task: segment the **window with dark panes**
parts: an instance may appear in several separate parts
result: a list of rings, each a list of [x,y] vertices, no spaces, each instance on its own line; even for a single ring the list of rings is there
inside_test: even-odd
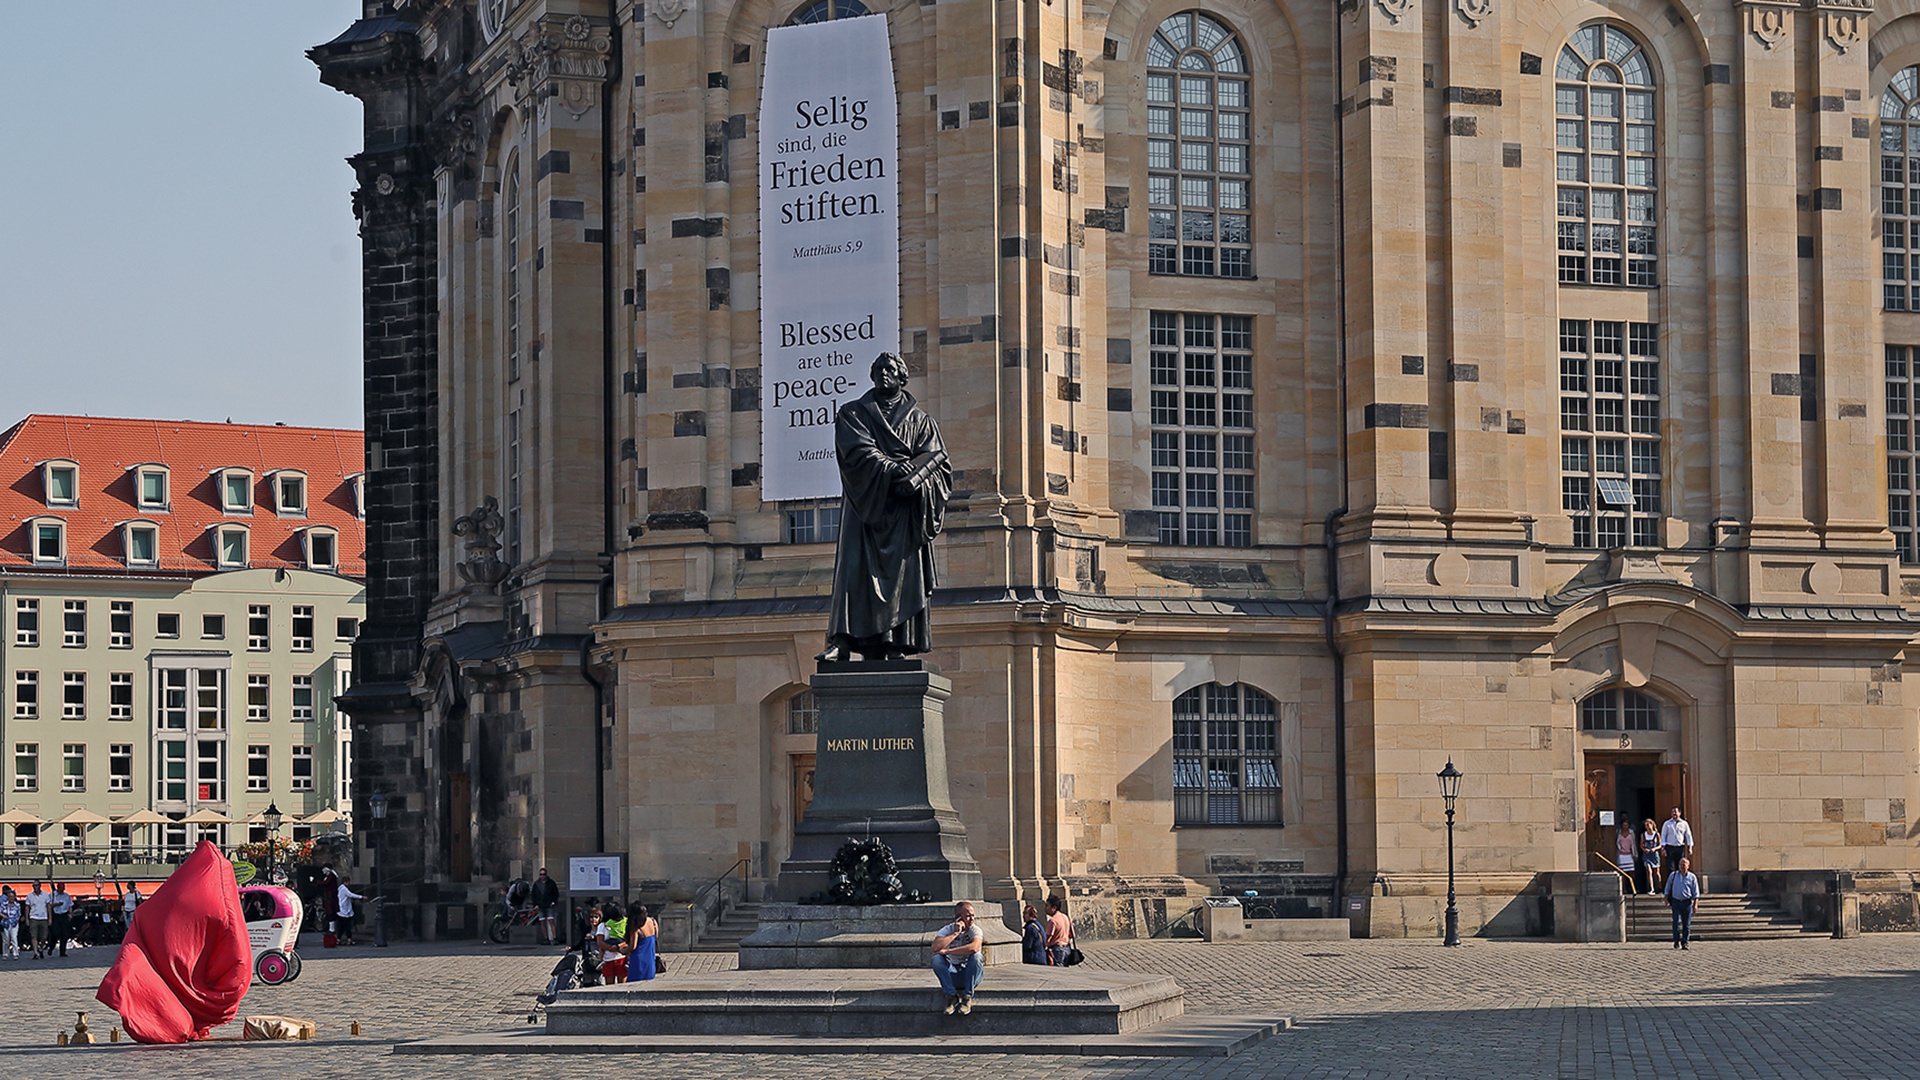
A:
[[[1272,697],[1250,686],[1209,684],[1183,692],[1173,704],[1173,750],[1175,823],[1193,825],[1281,825],[1278,711]]]
[[[1223,24],[1206,14],[1190,11],[1166,18],[1149,39],[1147,63],[1148,266],[1150,273],[1233,278],[1252,278],[1251,196],[1252,132],[1247,62],[1238,38]]]
[[[1150,483],[1160,543],[1194,546],[1251,547],[1254,500],[1252,317],[1154,311],[1149,313]]]
[[[1572,519],[1575,548],[1659,547],[1663,500],[1662,475],[1661,382],[1657,324],[1562,319],[1559,325],[1559,373],[1563,511]]]
[[[1563,284],[1642,287],[1657,286],[1657,103],[1652,64],[1638,41],[1618,26],[1592,23],[1573,33],[1556,61],[1555,113],[1558,280]]]

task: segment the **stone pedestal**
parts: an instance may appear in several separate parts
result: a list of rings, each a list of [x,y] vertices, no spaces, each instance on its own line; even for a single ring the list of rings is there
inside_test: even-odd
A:
[[[792,854],[781,866],[775,899],[794,902],[830,889],[833,854],[849,839],[875,835],[894,853],[898,875],[907,889],[920,891],[936,901],[983,898],[983,880],[967,846],[965,829],[950,800],[944,741],[943,708],[952,686],[933,665],[922,661],[824,662],[810,682],[820,711],[813,802],[796,826]]]
[[[953,904],[935,903],[859,906],[774,903],[761,907],[759,928],[739,943],[739,969],[911,969],[928,965],[932,942],[938,929],[952,922]],[[986,966],[1020,963],[1020,937],[990,912],[975,922],[983,934],[982,964]]]

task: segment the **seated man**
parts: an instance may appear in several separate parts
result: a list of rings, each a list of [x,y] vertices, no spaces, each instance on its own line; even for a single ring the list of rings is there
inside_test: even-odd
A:
[[[983,946],[983,932],[975,923],[974,907],[969,901],[956,904],[954,922],[938,930],[933,945],[932,966],[947,1000],[943,1011],[948,1015],[971,1013],[973,991],[982,977],[981,951]]]

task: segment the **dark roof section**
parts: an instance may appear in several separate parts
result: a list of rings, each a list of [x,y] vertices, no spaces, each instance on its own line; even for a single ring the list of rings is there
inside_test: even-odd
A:
[[[320,48],[351,44],[376,38],[390,32],[414,33],[418,28],[417,24],[389,16],[359,19],[338,36]]]
[[[932,601],[936,607],[957,607],[984,604],[1022,603],[1062,605],[1088,613],[1123,615],[1170,615],[1320,618],[1323,607],[1311,601],[1290,601],[1259,598],[1152,598],[1118,597],[1050,589],[988,587],[936,590]],[[664,621],[701,618],[748,618],[826,613],[831,599],[825,595],[774,598],[674,602],[628,605],[615,610],[604,621],[610,623]]]

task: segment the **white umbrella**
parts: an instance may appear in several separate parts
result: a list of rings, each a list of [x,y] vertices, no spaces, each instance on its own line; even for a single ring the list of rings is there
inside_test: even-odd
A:
[[[53,824],[72,825],[80,825],[89,827],[112,823],[112,819],[84,808],[75,808],[54,821]]]
[[[45,819],[15,807],[0,814],[0,825],[39,825],[45,823]]]
[[[331,824],[337,821],[345,820],[345,816],[334,809],[328,808],[299,819],[303,824]]]
[[[178,823],[189,825],[226,825],[234,823],[230,817],[212,810],[203,808],[184,818]]]

